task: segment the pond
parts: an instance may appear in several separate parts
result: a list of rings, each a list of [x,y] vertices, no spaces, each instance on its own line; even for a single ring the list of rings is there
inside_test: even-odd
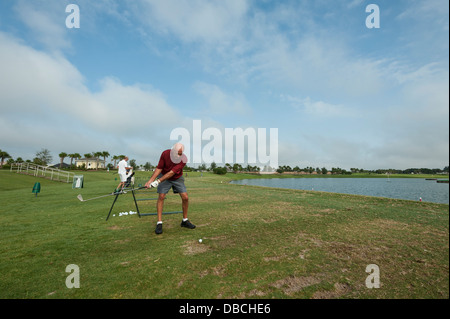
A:
[[[231,182],[235,184],[249,185],[270,187],[318,191],[351,194],[402,199],[418,201],[421,199],[426,202],[449,204],[449,183],[439,183],[435,180],[428,180],[417,178],[393,178],[389,179],[385,178],[271,178],[269,179],[248,179]]]

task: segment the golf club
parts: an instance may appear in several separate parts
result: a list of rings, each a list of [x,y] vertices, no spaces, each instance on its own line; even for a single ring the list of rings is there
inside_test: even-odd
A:
[[[109,194],[108,194],[96,197],[95,197],[88,199],[83,199],[83,198],[81,194],[77,195],[77,198],[82,202],[87,202],[85,201],[93,200],[97,199],[114,195],[120,195],[125,193],[119,192],[114,192]],[[133,190],[143,189],[146,188],[145,185],[144,187],[140,187]],[[126,190],[125,188],[124,190]]]
[[[100,196],[84,200],[82,196],[80,193],[77,197],[81,202],[85,202],[91,200],[93,200],[109,196],[116,195],[118,194],[116,193],[111,193],[109,194]]]

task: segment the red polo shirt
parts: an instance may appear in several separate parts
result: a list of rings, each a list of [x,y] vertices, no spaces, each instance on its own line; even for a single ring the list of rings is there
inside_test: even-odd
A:
[[[171,171],[174,172],[174,176],[168,180],[175,180],[179,178],[183,175],[183,169],[187,162],[187,158],[185,154],[182,154],[182,156],[175,159],[174,158],[175,162],[172,161],[171,156],[171,150],[169,149],[164,151],[161,155],[157,168],[162,170],[162,175],[164,175]]]

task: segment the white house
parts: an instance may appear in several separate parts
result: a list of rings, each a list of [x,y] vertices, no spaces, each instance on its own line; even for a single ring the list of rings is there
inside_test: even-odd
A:
[[[106,168],[106,166],[105,161],[99,158],[94,157],[92,158],[82,158],[75,161],[76,168],[77,167],[81,168],[84,164],[85,165],[85,169],[95,169],[99,168],[102,169]],[[98,168],[97,166],[98,164]]]

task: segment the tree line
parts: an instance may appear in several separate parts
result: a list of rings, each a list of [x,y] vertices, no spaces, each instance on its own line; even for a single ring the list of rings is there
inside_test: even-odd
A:
[[[335,168],[334,167],[330,170],[324,167],[322,168],[316,167],[318,168],[309,167],[301,168],[297,166],[293,168],[289,166],[280,166],[277,170],[278,173],[291,172],[315,174],[326,174],[330,173],[334,175],[350,175],[354,173],[377,174],[449,174],[449,166],[445,166],[443,169],[437,168],[432,169],[428,168],[409,168],[404,170],[398,169],[384,169],[368,170],[360,168],[352,168],[348,171],[339,167]]]
[[[59,168],[64,169],[63,164],[65,159],[70,159],[69,169],[86,169],[85,164],[78,168],[73,162],[84,158],[90,160],[96,160],[97,162],[96,169],[98,170],[100,158],[104,160],[106,167],[104,168],[115,169],[119,161],[125,158],[125,155],[113,155],[112,158],[108,151],[99,151],[97,152],[92,152],[81,155],[80,153],[72,153],[60,152],[58,155],[60,164],[54,165]],[[19,163],[32,163],[37,165],[46,166],[50,165],[53,161],[53,157],[48,149],[42,149],[35,153],[35,157],[31,160],[24,160],[22,157],[12,158],[9,153],[0,149],[0,169],[7,158],[6,164]],[[148,171],[154,168],[149,161],[142,165],[137,165],[135,158],[128,161],[128,164],[135,169],[141,167]],[[106,159],[111,157],[111,163],[106,164]]]
[[[4,159],[9,159],[6,164],[17,163],[21,163],[25,162],[32,163],[39,165],[46,166],[52,163],[53,159],[51,152],[47,149],[42,149],[35,153],[35,157],[31,160],[24,160],[21,156],[14,159],[5,151],[0,150],[1,163],[4,163]],[[63,163],[66,158],[70,158],[70,163],[69,167],[74,168],[73,160],[78,160],[82,158],[82,155],[78,153],[70,153],[62,152],[58,154],[60,160],[60,164],[55,166],[63,168]],[[94,152],[83,154],[85,158],[90,159],[95,159],[99,160],[101,157],[106,163],[106,158],[110,156],[110,153],[106,151],[102,151],[100,152]],[[116,155],[111,158],[115,161],[115,165],[117,160],[124,158],[124,155]]]
[[[449,166],[446,166],[442,169],[436,168],[432,169],[428,168],[409,168],[404,170],[394,169],[386,169],[368,170],[360,168],[350,168],[350,171],[337,167],[332,167],[330,170],[324,167],[321,168],[309,166],[302,168],[298,166],[292,167],[288,165],[278,166],[276,173],[282,173],[289,172],[294,173],[317,174],[350,175],[354,173],[381,174],[449,174]],[[186,166],[185,171],[210,171],[219,174],[224,174],[228,172],[245,172],[258,173],[262,171],[270,172],[274,170],[266,165],[263,169],[257,166],[226,163],[223,167],[219,167],[214,161],[208,168],[206,164],[200,164],[197,168]],[[51,152],[47,149],[42,149],[36,153],[33,160],[24,160],[20,157],[13,159],[7,152],[0,149],[0,167],[2,167],[5,159],[9,159],[6,164],[28,162],[44,166],[49,165],[53,159]],[[113,155],[112,158],[108,151],[100,151],[83,154],[84,159],[95,159],[98,161],[102,158],[106,165],[106,158],[111,157],[111,162],[105,167],[113,169],[117,168],[117,163],[125,157],[125,155]],[[69,168],[73,169],[76,168],[73,164],[73,160],[79,160],[83,157],[79,153],[70,153],[62,152],[58,154],[60,161],[59,167],[62,168],[65,159],[70,157],[70,163]],[[148,172],[155,167],[148,161],[143,165],[137,165],[136,160],[131,159],[128,164],[135,169],[140,167]]]
[[[232,164],[226,163],[224,167],[219,167],[214,161],[208,168],[206,164],[202,164],[195,168],[186,166],[186,169],[190,171],[210,171],[219,174],[223,174],[227,172],[231,172],[238,173],[236,172],[260,173],[261,171],[270,172],[276,172],[280,174],[285,173],[312,174],[320,174],[327,175],[325,174],[340,175],[350,175],[354,173],[377,174],[449,174],[449,167],[447,166],[442,169],[437,168],[433,169],[425,168],[409,168],[404,170],[394,169],[385,169],[369,170],[357,168],[350,168],[350,170],[346,170],[338,167],[332,167],[331,169],[308,166],[303,168],[296,166],[292,168],[291,166],[285,165],[280,166],[275,170],[267,166],[263,168],[256,166],[236,164]]]

